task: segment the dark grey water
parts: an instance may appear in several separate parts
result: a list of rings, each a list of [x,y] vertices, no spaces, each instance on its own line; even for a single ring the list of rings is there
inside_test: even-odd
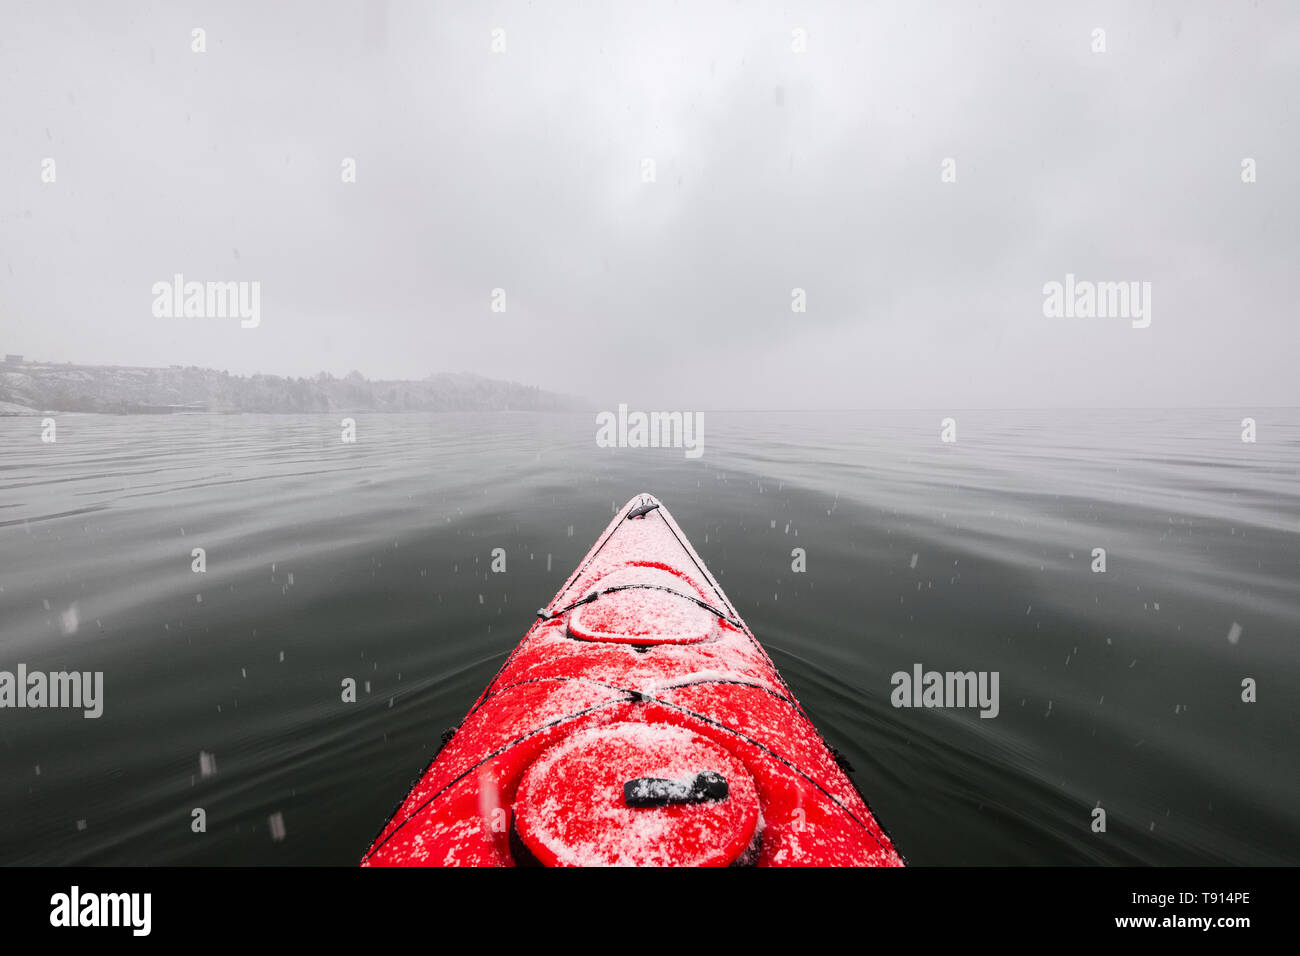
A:
[[[590,415],[359,416],[359,442],[342,444],[337,416],[58,417],[58,443],[41,444],[39,419],[0,420],[0,669],[104,671],[104,715],[91,721],[75,711],[0,709],[0,863],[354,864],[415,776],[611,517],[637,491],[662,497],[828,739],[847,754],[876,813],[912,864],[1300,863],[1296,688],[1300,686],[1300,411],[958,413],[958,443],[939,443],[939,413],[707,413],[703,459],[669,449],[597,449]],[[892,708],[890,675],[919,663],[927,669],[999,671],[1001,712]],[[361,689],[357,704],[342,703],[339,683],[352,676]],[[1242,443],[1240,420],[1257,418],[1259,441]],[[807,549],[807,573],[791,573],[793,547]],[[495,547],[507,550],[507,573],[489,573]],[[1242,679],[1258,681],[1258,702],[1242,702]],[[1095,547],[1108,550],[1105,574],[1090,571]],[[1105,834],[1089,828],[1098,804],[1108,813]],[[207,572],[191,571],[194,547],[206,549]],[[193,809],[206,811],[207,832],[191,832]]]

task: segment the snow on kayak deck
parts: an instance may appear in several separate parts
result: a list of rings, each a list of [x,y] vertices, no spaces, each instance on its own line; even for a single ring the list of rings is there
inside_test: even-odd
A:
[[[683,599],[683,594],[701,600],[707,596],[687,579],[652,564],[634,564],[601,577],[594,585],[606,593],[600,599],[573,609],[567,621],[570,635],[579,639],[643,644],[692,643],[706,639],[711,632],[716,615],[698,604]],[[611,592],[615,588],[626,589]]]
[[[727,865],[903,865],[900,856],[766,655],[664,507],[627,517],[655,500],[642,494],[623,508],[509,658],[373,843],[362,865]],[[721,774],[731,788],[723,800],[628,807],[622,785],[644,779],[684,780],[705,770]]]
[[[546,752],[526,770],[516,800],[516,822],[521,839],[538,860],[551,865],[581,866],[618,865],[729,865],[749,847],[757,826],[758,802],[755,785],[742,764],[730,754],[684,728],[655,724],[624,723],[606,727],[591,727],[570,736]],[[727,781],[728,795],[725,800],[678,804],[652,809],[629,807],[624,800],[624,783],[636,777],[686,781],[708,771]]]

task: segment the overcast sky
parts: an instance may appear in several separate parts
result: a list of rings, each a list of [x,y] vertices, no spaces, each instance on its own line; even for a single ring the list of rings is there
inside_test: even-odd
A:
[[[467,370],[641,408],[1300,405],[1300,3],[1012,3],[418,2],[2,3],[0,24],[0,351],[59,361],[208,367],[292,375],[359,370],[372,379]],[[154,317],[152,285],[178,272],[188,279],[260,282],[261,325],[245,330],[237,319]],[[1045,318],[1043,286],[1070,273],[1080,280],[1151,282],[1150,327],[1121,318]],[[792,288],[806,289],[807,312],[791,312]],[[1242,183],[1242,159],[1255,159],[1257,182]],[[356,183],[341,181],[344,158],[356,158]],[[206,53],[192,52],[192,29],[206,30]],[[493,288],[505,289],[506,312],[491,312]],[[55,159],[55,182],[41,182],[44,159]],[[942,182],[944,159],[955,160],[956,182]],[[643,182],[643,159],[656,162],[656,182]],[[1095,27],[1105,29],[1105,52],[1093,52]]]

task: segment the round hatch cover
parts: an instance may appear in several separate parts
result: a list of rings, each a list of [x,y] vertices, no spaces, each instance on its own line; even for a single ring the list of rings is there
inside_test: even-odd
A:
[[[687,578],[651,566],[634,565],[624,567],[599,579],[598,588],[611,589],[595,600],[574,609],[569,615],[568,630],[571,636],[582,640],[646,645],[657,644],[683,644],[703,641],[712,633],[718,616],[696,603],[694,599],[701,599],[698,589]]]
[[[515,826],[521,841],[541,864],[559,866],[643,865],[650,866],[726,866],[737,860],[754,839],[759,807],[755,784],[742,762],[719,746],[686,729],[664,724],[621,723],[581,730],[543,753],[523,774],[515,804]]]

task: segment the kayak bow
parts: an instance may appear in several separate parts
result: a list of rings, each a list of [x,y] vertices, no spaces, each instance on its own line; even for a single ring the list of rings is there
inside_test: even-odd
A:
[[[766,654],[665,508],[650,495],[638,495],[622,509],[503,665],[369,848],[361,865],[903,865],[902,858]]]

